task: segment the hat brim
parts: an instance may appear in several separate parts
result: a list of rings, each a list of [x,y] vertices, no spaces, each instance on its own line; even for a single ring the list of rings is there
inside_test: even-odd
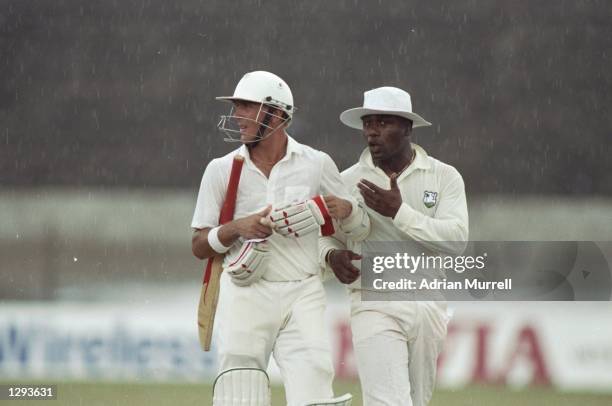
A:
[[[363,126],[362,117],[368,115],[391,115],[403,117],[412,121],[412,128],[431,126],[432,124],[421,117],[418,114],[404,111],[383,110],[371,109],[360,107],[344,111],[340,116],[340,121],[349,127],[356,129],[362,130]]]
[[[215,97],[215,99],[220,101],[231,102],[237,100],[247,101],[249,102],[262,103],[259,101],[251,100],[243,98],[239,98],[232,96],[223,96],[219,97]]]

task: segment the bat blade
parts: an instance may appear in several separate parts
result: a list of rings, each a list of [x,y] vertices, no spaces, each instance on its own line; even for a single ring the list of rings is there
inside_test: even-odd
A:
[[[212,334],[220,289],[220,279],[222,271],[223,256],[219,255],[209,260],[209,264],[207,267],[208,280],[203,282],[201,291],[200,300],[198,308],[198,328],[199,340],[201,347],[204,351],[209,351],[211,347]]]
[[[198,308],[198,333],[201,347],[205,352],[210,350],[216,310],[219,297],[220,287],[220,280],[224,255],[218,255],[208,260],[204,276]],[[233,219],[240,176],[245,157],[236,154],[233,161],[225,199],[220,213],[219,224],[225,224]]]

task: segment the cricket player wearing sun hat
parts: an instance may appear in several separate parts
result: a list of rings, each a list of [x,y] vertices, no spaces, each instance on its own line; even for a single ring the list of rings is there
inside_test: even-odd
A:
[[[363,106],[347,110],[339,118],[345,125],[362,131],[366,146],[357,163],[342,173],[342,178],[355,198],[366,205],[371,222],[371,229],[367,241],[416,241],[434,252],[459,253],[464,250],[468,235],[468,216],[463,179],[456,169],[428,155],[423,148],[409,141],[413,128],[432,125],[412,110],[411,96],[406,92],[396,87],[382,87],[365,92]],[[353,342],[365,405],[426,405],[431,398],[436,376],[436,362],[445,338],[448,319],[445,302],[421,301],[362,301],[362,289],[357,261],[361,259],[361,245],[336,234],[320,239],[320,260],[342,282],[348,285],[351,302],[351,325]]]

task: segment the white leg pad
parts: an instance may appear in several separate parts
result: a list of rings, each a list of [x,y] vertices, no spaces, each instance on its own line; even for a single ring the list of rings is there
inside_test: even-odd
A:
[[[324,399],[312,400],[307,402],[302,406],[350,406],[352,401],[352,395],[348,393],[338,397],[331,399]]]
[[[213,406],[271,406],[271,395],[270,391],[269,378],[265,371],[255,368],[232,368],[224,371],[217,376],[213,388]]]

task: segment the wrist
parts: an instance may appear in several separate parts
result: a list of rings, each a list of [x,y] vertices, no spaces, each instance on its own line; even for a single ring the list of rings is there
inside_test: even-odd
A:
[[[240,236],[239,230],[233,221],[223,225],[219,227],[218,236],[223,245],[227,246],[231,246]]]
[[[325,259],[325,263],[330,264],[330,262],[331,256],[334,251],[337,251],[337,249],[333,248],[326,253]]]
[[[218,253],[225,253],[231,248],[231,244],[225,245],[220,239],[219,232],[222,226],[218,226],[209,230],[207,237],[208,243],[213,250]]]

